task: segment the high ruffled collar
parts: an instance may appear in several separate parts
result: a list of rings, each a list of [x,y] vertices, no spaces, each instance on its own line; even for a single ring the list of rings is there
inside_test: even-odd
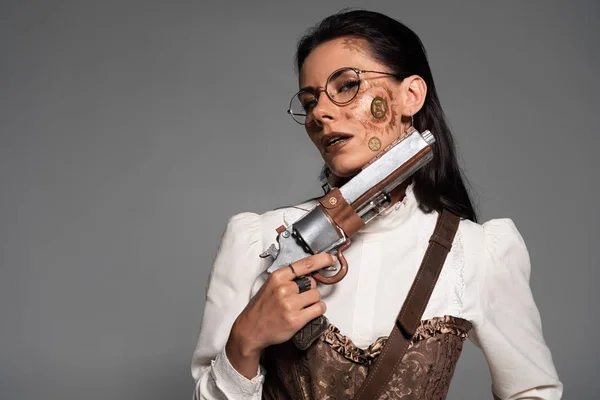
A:
[[[403,223],[410,218],[414,211],[418,209],[418,202],[414,193],[414,183],[411,183],[406,189],[404,198],[400,201],[390,207],[362,228],[358,233],[367,233],[387,231],[392,229]]]

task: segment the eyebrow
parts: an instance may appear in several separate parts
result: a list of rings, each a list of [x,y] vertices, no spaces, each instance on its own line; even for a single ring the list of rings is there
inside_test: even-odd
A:
[[[299,92],[305,91],[314,94],[316,92],[319,87],[311,86],[306,86],[299,89]]]

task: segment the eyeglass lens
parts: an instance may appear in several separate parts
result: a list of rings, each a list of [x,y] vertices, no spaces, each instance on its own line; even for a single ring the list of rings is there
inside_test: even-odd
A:
[[[331,101],[339,105],[348,103],[353,100],[358,92],[360,84],[360,78],[358,74],[355,70],[349,68],[345,68],[336,71],[330,76],[325,86],[327,95]],[[313,111],[317,104],[319,94],[314,92],[308,91],[301,91],[293,97],[290,103],[290,112],[295,121],[302,124],[307,124],[313,121]]]

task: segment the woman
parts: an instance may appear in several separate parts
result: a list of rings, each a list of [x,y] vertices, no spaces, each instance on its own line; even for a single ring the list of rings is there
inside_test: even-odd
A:
[[[211,273],[201,330],[191,369],[196,382],[196,399],[324,398],[331,395],[351,399],[361,383],[348,382],[348,371],[329,366],[328,362],[351,363],[363,378],[391,330],[417,272],[440,213],[445,209],[461,218],[452,246],[413,340],[412,351],[425,343],[444,343],[454,356],[433,358],[424,361],[408,353],[383,398],[444,398],[463,340],[468,337],[483,350],[489,365],[496,399],[559,399],[563,390],[543,337],[540,318],[529,288],[530,263],[525,244],[511,220],[503,219],[477,224],[476,215],[457,164],[452,137],[444,117],[421,41],[409,28],[382,14],[364,11],[348,11],[325,18],[299,42],[296,57],[301,91],[293,97],[289,114],[303,126],[325,161],[325,177],[334,187],[342,185],[391,143],[403,137],[412,125],[419,131],[431,130],[436,139],[433,160],[411,177],[410,184],[392,192],[393,205],[352,237],[353,244],[345,253],[349,268],[347,276],[336,285],[324,286],[309,278],[310,288],[301,287],[296,279],[332,265],[336,261],[328,254],[316,254],[269,275],[264,273],[270,262],[258,257],[274,239],[277,226],[291,224],[317,201],[258,215],[250,213],[239,214],[230,219]],[[332,354],[329,361],[307,361],[310,350],[289,352],[290,338],[308,322],[325,313],[331,324],[326,332],[312,345]]]

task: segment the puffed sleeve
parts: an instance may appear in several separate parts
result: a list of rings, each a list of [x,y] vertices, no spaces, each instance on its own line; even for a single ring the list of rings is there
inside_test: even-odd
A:
[[[479,316],[474,324],[473,340],[483,351],[490,369],[494,397],[501,399],[543,399],[552,400],[561,398],[563,388],[553,363],[551,353],[543,338],[541,319],[529,286],[530,272],[530,259],[524,241],[510,218],[489,221],[483,225],[484,237],[484,253],[478,281],[478,294]]]
[[[243,213],[231,217],[224,233],[210,274],[205,305],[198,341],[192,358],[192,375],[196,383],[193,399],[197,400],[228,399],[242,400],[247,399],[260,399],[262,395],[262,386],[264,379],[264,371],[260,366],[254,379],[249,380],[237,372],[230,363],[225,353],[225,345],[234,321],[250,300],[252,285],[263,271],[262,259],[258,257],[262,250],[260,215],[249,213]]]

